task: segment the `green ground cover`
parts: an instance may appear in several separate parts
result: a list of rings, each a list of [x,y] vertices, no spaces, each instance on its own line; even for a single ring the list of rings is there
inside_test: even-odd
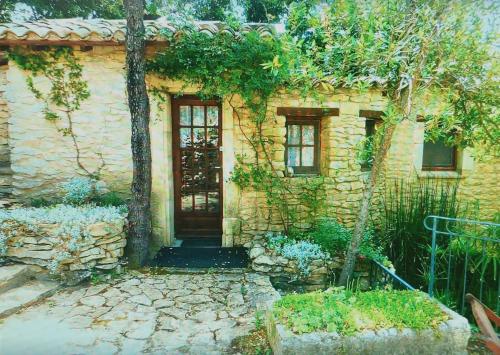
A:
[[[384,328],[408,328],[419,330],[438,327],[440,323],[449,319],[448,315],[439,307],[437,303],[420,291],[377,290],[365,292],[356,292],[338,288],[325,291],[302,294],[291,294],[285,296],[274,304],[273,314],[276,319],[295,333],[307,333],[317,331],[337,332],[342,335],[350,335],[363,330],[376,330]]]

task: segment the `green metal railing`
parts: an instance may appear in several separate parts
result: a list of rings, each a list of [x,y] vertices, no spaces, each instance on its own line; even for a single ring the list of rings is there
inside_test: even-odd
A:
[[[465,314],[465,293],[472,293],[498,314],[500,309],[500,278],[498,274],[500,270],[500,224],[495,223],[455,218],[451,218],[431,215],[424,218],[424,227],[432,233],[430,266],[428,273],[428,292],[430,296],[452,303],[461,314]]]

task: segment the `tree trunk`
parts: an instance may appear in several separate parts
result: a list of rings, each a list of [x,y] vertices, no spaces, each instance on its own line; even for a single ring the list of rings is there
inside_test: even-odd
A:
[[[391,123],[386,128],[372,166],[368,182],[363,194],[360,211],[358,214],[352,238],[346,257],[345,263],[339,279],[339,285],[347,285],[348,280],[351,278],[354,270],[356,260],[369,217],[369,210],[374,191],[386,156],[391,144],[394,131],[396,127],[395,123]]]
[[[133,179],[131,189],[132,196],[129,206],[129,234],[127,250],[130,267],[136,267],[144,265],[147,259],[151,229],[151,213],[150,208],[151,186],[151,154],[149,124],[150,109],[145,80],[145,30],[143,21],[144,9],[144,0],[124,0],[124,6],[127,17],[126,51],[127,84],[128,102],[131,115],[131,142],[133,166]]]

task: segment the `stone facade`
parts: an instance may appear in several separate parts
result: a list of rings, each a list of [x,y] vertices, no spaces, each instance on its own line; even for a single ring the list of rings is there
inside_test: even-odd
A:
[[[367,175],[361,168],[357,158],[356,146],[365,135],[365,118],[360,117],[360,110],[384,110],[387,100],[379,90],[361,94],[347,90],[338,90],[319,99],[303,99],[295,95],[283,92],[269,102],[267,119],[262,132],[273,141],[270,152],[274,167],[280,174],[285,172],[284,150],[286,117],[277,115],[277,107],[294,107],[339,108],[339,115],[321,118],[321,175],[325,181],[326,215],[334,217],[347,226],[352,226],[355,220]],[[75,160],[75,151],[70,138],[62,136],[53,124],[43,119],[42,105],[25,86],[26,74],[17,68],[13,62],[0,68],[0,160],[8,151],[12,173],[12,193],[19,198],[27,200],[38,196],[51,197],[58,189],[58,184],[79,174]],[[75,131],[82,150],[84,164],[90,167],[98,166],[100,161],[98,154],[102,154],[105,164],[101,177],[111,189],[127,196],[132,174],[130,139],[130,117],[127,106],[124,70],[125,55],[122,47],[95,46],[90,50],[80,51],[80,47],[74,46],[84,68],[83,74],[89,85],[91,95],[75,116]],[[278,215],[267,208],[264,193],[248,190],[241,191],[229,180],[238,156],[246,156],[250,162],[254,152],[245,137],[255,133],[248,114],[238,97],[223,99],[223,215],[223,246],[243,245],[265,230],[282,230]],[[407,122],[398,126],[385,168],[385,180],[411,177],[444,179],[457,178],[460,182],[460,195],[464,200],[480,202],[480,219],[491,219],[500,209],[494,196],[500,193],[500,186],[497,182],[500,166],[498,158],[482,162],[474,161],[471,151],[460,152],[458,170],[454,172],[421,172],[421,161],[423,142],[423,124]],[[151,95],[151,127],[153,170],[153,227],[156,246],[173,244],[173,219],[172,139],[170,97],[163,103]],[[169,94],[196,93],[196,88],[184,87],[183,83],[163,81],[154,77],[148,77],[149,85],[157,87],[166,87]],[[305,177],[293,177],[291,183],[303,181]]]
[[[75,238],[65,234],[61,235],[59,231],[61,229],[59,224],[41,224],[29,227],[18,223],[14,221],[1,223],[0,234],[9,236],[6,243],[6,252],[3,257],[8,260],[33,265],[38,265],[48,269],[54,274],[61,276],[63,280],[72,283],[77,282],[80,278],[89,276],[91,270],[112,270],[117,268],[119,264],[119,258],[123,256],[126,244],[125,219],[115,222],[97,222],[87,226],[85,232],[86,236],[81,236],[77,242],[77,247],[71,245]]]
[[[288,259],[280,255],[274,250],[269,248],[263,236],[258,236],[246,244],[251,262],[250,266],[253,271],[270,277],[271,281],[276,288],[283,291],[289,291],[304,292],[325,289],[335,283],[335,278],[339,278],[344,262],[344,258],[340,256],[335,256],[327,260],[312,260],[309,267],[310,274],[302,276],[295,260]],[[353,287],[365,290],[370,289],[370,262],[364,258],[359,258],[356,264],[353,276]]]

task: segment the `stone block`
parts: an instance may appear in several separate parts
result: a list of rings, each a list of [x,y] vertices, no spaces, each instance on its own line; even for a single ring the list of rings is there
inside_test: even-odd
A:
[[[283,325],[277,322],[271,312],[267,311],[266,320],[266,330],[271,347],[275,355],[303,355],[316,354],[320,355],[339,354],[368,354],[379,355],[406,354],[410,352],[414,354],[428,354],[432,355],[451,354],[467,354],[467,345],[470,334],[470,328],[467,319],[441,305],[442,308],[452,319],[440,325],[437,329],[429,329],[416,332],[410,329],[385,329],[374,332],[370,330],[361,332],[350,336],[342,336],[337,333],[315,332],[300,334],[295,334]]]

